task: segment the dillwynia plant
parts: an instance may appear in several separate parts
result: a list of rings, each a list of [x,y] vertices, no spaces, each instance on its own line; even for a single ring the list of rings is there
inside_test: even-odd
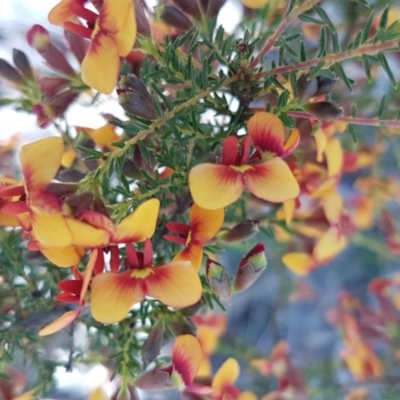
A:
[[[48,21],[64,33],[63,49],[42,25],[36,24],[26,32],[27,43],[44,59],[48,71],[31,67],[28,54],[15,48],[12,63],[0,58],[0,75],[19,95],[0,98],[1,105],[36,115],[38,127],[54,126],[58,134],[23,145],[18,152],[19,168],[15,175],[8,171],[0,178],[0,342],[0,390],[6,399],[42,398],[52,387],[55,367],[100,363],[107,367],[114,383],[115,399],[135,399],[140,388],[146,391],[176,389],[184,398],[235,399],[310,399],[309,384],[290,359],[286,342],[277,342],[268,359],[250,350],[229,349],[230,358],[213,375],[209,359],[225,326],[224,312],[237,292],[245,291],[261,276],[267,265],[267,255],[279,260],[295,275],[306,275],[333,259],[352,242],[373,247],[378,253],[400,253],[400,233],[389,205],[399,197],[399,181],[383,173],[379,166],[385,155],[385,146],[400,129],[395,71],[399,66],[400,24],[398,10],[365,0],[331,2],[323,0],[243,0],[239,5],[243,18],[232,34],[216,21],[227,13],[229,0],[161,0],[154,9],[141,0],[62,0],[49,10]],[[399,276],[371,280],[368,291],[377,298],[380,308],[372,310],[348,293],[343,293],[328,319],[343,334],[342,360],[357,381],[385,378],[383,362],[374,351],[373,340],[381,340],[395,348],[398,341]],[[102,127],[76,126],[66,117],[67,110],[88,97],[93,108],[100,102],[118,103],[124,117],[106,113]],[[235,386],[239,373],[239,359],[275,381],[269,389]],[[67,361],[46,357],[43,353],[59,330],[68,333],[60,347],[67,348]],[[24,394],[17,393],[25,379],[16,366],[21,358],[36,370]],[[227,269],[225,255],[237,242],[242,255],[234,271]],[[85,350],[75,350],[75,329],[85,326],[88,338]],[[351,196],[343,196],[343,175],[352,171],[355,177]],[[365,140],[360,125],[376,127],[375,143]],[[379,220],[380,242],[363,234]],[[109,398],[100,386],[87,397],[93,400]],[[355,389],[348,398],[368,398],[368,393]],[[380,100],[374,94],[383,81],[387,86]],[[265,238],[279,243],[266,251]],[[374,326],[374,335],[365,327],[368,320]],[[4,155],[13,150],[11,144],[1,150]]]

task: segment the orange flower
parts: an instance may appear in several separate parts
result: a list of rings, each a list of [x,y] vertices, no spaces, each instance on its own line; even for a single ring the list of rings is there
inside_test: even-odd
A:
[[[207,209],[217,209],[230,205],[238,199],[246,187],[250,193],[263,200],[277,203],[297,197],[299,193],[299,187],[289,167],[280,157],[285,156],[293,150],[297,143],[298,131],[295,129],[285,145],[285,134],[283,125],[279,118],[267,112],[260,112],[251,117],[247,124],[248,134],[240,143],[241,147],[239,151],[239,142],[236,136],[229,136],[223,141],[222,159],[220,164],[203,163],[192,168],[189,174],[189,187],[194,200],[200,207]],[[250,155],[250,147],[251,143],[257,150]]]
[[[49,12],[49,21],[57,26],[63,24],[65,28],[81,36],[92,39],[86,55],[82,63],[81,72],[83,81],[89,86],[105,94],[111,93],[116,84],[120,66],[120,58],[128,55],[134,44],[136,37],[136,27],[135,12],[132,0],[104,0],[99,15],[83,7],[85,0],[63,0]],[[72,21],[75,16],[79,17],[87,21],[87,27]]]
[[[199,394],[205,394],[210,393],[212,389],[210,387],[194,385],[193,382],[200,364],[202,356],[202,351],[199,343],[196,338],[191,335],[181,335],[176,338],[172,350],[172,365],[162,368],[158,367],[145,373],[136,379],[135,383],[135,387],[145,390],[162,390],[175,388],[183,392],[183,390]]]
[[[93,278],[91,290],[91,310],[93,318],[104,323],[111,323],[120,321],[127,315],[131,307],[136,303],[141,301],[147,296],[153,297],[171,307],[184,307],[194,304],[200,299],[202,292],[202,286],[196,271],[190,262],[177,260],[165,265],[155,267],[152,263],[153,259],[151,241],[146,240],[143,252],[136,252],[131,245],[126,244],[126,262],[128,271],[120,273],[114,272],[99,274]]]
[[[185,249],[179,252],[174,258],[174,260],[190,260],[197,271],[200,267],[203,253],[203,245],[212,239],[217,233],[221,227],[224,220],[224,212],[223,208],[214,210],[207,210],[200,207],[194,203],[189,212],[189,224],[173,223],[167,223],[166,226],[169,230],[179,235],[180,236],[176,236],[168,234],[164,235],[164,238],[176,243],[185,245]]]

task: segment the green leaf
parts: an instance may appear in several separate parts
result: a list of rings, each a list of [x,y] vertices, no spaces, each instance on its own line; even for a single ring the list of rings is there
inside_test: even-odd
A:
[[[351,106],[351,114],[354,119],[357,116],[358,112],[358,108],[356,104],[354,102]]]
[[[76,146],[76,149],[83,153],[90,155],[92,159],[98,159],[102,157],[104,153],[93,149],[81,146]]]
[[[143,141],[139,141],[138,143],[139,149],[145,160],[147,164],[147,165],[151,167],[151,161],[149,152],[146,145],[145,145]]]
[[[12,378],[6,374],[5,374],[1,372],[0,373],[0,378],[1,380],[12,381]]]
[[[317,57],[322,57],[326,55],[326,49],[327,43],[326,30],[325,26],[322,26],[320,30],[319,44],[318,48],[318,52]]]
[[[305,46],[303,41],[300,41],[300,61],[303,62],[307,60],[307,54]]]
[[[372,79],[372,77],[369,65],[369,60],[368,56],[364,54],[363,56],[362,54],[362,61],[364,69],[368,82],[370,83]]]
[[[341,52],[341,47],[339,39],[339,37],[336,31],[332,31],[331,33],[332,51],[336,53]]]
[[[384,94],[380,101],[378,109],[378,117],[381,118],[382,118],[386,108],[387,102],[387,96],[385,95]]]
[[[324,61],[320,61],[316,66],[312,68],[312,70],[309,75],[308,80],[310,80],[316,76],[317,76],[319,72],[323,67],[324,65]]]
[[[365,43],[368,38],[370,32],[371,26],[374,16],[375,16],[374,11],[371,11],[371,12],[365,25],[362,31],[361,43]]]
[[[397,87],[397,82],[391,70],[388,62],[384,54],[382,53],[378,53],[378,59],[383,68],[388,76],[391,82],[393,87],[396,89]]]
[[[386,29],[386,27],[388,19],[389,8],[390,7],[386,6],[385,10],[384,10],[380,19],[379,25],[379,29],[380,28],[384,30]]]
[[[369,8],[369,5],[367,1],[365,0],[350,0],[356,3],[360,4]]]
[[[357,143],[358,141],[358,136],[354,125],[352,124],[348,124],[347,128],[352,138],[354,143]]]
[[[338,76],[343,82],[347,88],[353,94],[352,85],[348,77],[347,77],[343,68],[340,63],[336,63],[333,67]]]
[[[325,10],[318,5],[314,5],[313,10],[317,12],[317,13],[327,26],[330,30],[334,30],[335,28],[333,23],[330,19]]]

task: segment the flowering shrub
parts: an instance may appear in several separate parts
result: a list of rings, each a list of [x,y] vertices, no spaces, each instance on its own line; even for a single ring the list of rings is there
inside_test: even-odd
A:
[[[61,364],[69,370],[84,364],[101,364],[108,370],[111,388],[101,380],[84,395],[89,399],[135,399],[149,391],[161,391],[157,398],[169,398],[172,389],[185,399],[239,400],[328,398],[327,389],[335,391],[332,398],[369,399],[371,382],[398,385],[400,282],[397,257],[400,252],[400,228],[396,220],[400,197],[399,166],[386,160],[399,162],[399,100],[395,73],[399,68],[400,21],[396,9],[361,0],[332,2],[328,0],[241,0],[242,21],[231,34],[217,21],[228,13],[229,0],[163,0],[153,9],[142,0],[61,0],[49,11],[48,18],[64,36],[62,44],[41,25],[35,24],[26,33],[27,44],[42,57],[48,70],[32,67],[27,53],[17,49],[12,54],[13,64],[0,58],[0,77],[19,95],[0,98],[0,105],[36,115],[38,129],[52,126],[57,134],[17,146],[14,139],[0,147],[1,157],[18,154],[18,172],[1,162],[0,188],[0,392],[6,400],[42,398],[53,391],[55,371]],[[327,383],[293,355],[296,350],[283,334],[275,335],[270,344],[248,343],[239,335],[240,324],[225,334],[227,321],[224,312],[243,307],[250,292],[261,302],[271,294],[264,279],[269,270],[291,285],[279,287],[279,296],[299,305],[314,301],[317,290],[311,279],[339,266],[338,256],[350,271],[353,267],[344,257],[355,252],[362,263],[369,257],[363,247],[379,256],[362,292],[356,293],[345,284],[337,286],[333,302],[323,310],[324,324],[336,331],[340,345]],[[88,97],[91,105],[118,103],[122,117],[107,112],[103,127],[77,126],[69,120],[68,111]],[[66,362],[49,353],[52,345],[65,350]],[[86,335],[85,345],[77,350],[78,330]],[[33,373],[27,375],[21,361],[21,351]],[[380,264],[394,259],[390,275]],[[217,369],[213,353],[225,356]],[[233,251],[241,254],[231,268]],[[337,381],[335,373],[347,376]]]

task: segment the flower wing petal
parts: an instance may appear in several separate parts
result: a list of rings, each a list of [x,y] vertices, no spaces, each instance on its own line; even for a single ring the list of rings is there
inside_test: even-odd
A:
[[[212,398],[219,399],[223,395],[226,388],[233,384],[235,382],[239,375],[240,370],[238,362],[232,358],[228,358],[221,366],[215,374],[212,383],[214,389],[212,394]]]
[[[207,163],[203,163],[196,166],[191,169],[189,175],[189,185],[192,196],[195,202],[202,208],[213,210],[222,208],[231,204],[239,198],[244,188],[243,178],[241,173],[230,168],[230,166]]]
[[[273,158],[273,159],[258,165],[253,165],[252,169],[245,172],[246,185],[249,191],[257,197],[267,201],[277,203],[298,197],[299,191],[299,186],[290,169],[286,163],[279,158]]]
[[[181,376],[186,386],[191,384],[195,377],[201,362],[203,356],[200,344],[194,336],[189,334],[185,335],[181,335],[177,337],[172,348],[172,363],[173,367]]]
[[[200,298],[202,294],[202,286],[198,274],[189,261],[173,261],[169,264],[154,268],[154,273],[150,275],[146,278],[146,294],[159,300],[171,307],[185,307],[196,303]]]
[[[113,239],[116,242],[138,242],[143,241],[153,236],[157,221],[160,203],[158,199],[150,199],[138,206],[135,211],[126,217],[117,225]]]
[[[67,326],[76,319],[79,314],[81,307],[78,307],[78,308],[72,311],[68,311],[58,318],[43,328],[38,332],[39,336],[46,336],[54,333],[66,327]]]
[[[292,252],[286,254],[282,257],[282,261],[284,265],[294,273],[300,275],[304,275],[311,271],[315,266],[315,262],[312,256],[306,253],[298,252]]]
[[[276,116],[270,113],[264,112],[259,112],[252,116],[247,123],[247,130],[253,144],[260,152],[269,152],[281,156],[284,151],[284,146],[285,134],[283,125],[280,119]]]
[[[191,229],[191,240],[204,244],[214,237],[218,232],[223,224],[224,218],[224,210],[223,208],[212,210],[207,210],[202,208],[195,203],[191,208],[189,213],[189,217]]]
[[[39,191],[44,190],[56,174],[60,166],[61,159],[64,151],[64,147],[62,139],[57,137],[50,137],[48,138],[42,139],[29,144],[22,147],[19,157],[20,163],[25,180],[25,183],[28,191],[34,190]]]
[[[196,243],[190,243],[186,248],[181,251],[177,253],[173,259],[174,260],[190,261],[195,269],[197,271],[198,271],[201,265],[202,258],[203,254],[202,245],[200,245]]]
[[[89,86],[102,93],[107,94],[111,93],[116,84],[120,66],[120,60],[115,40],[111,37],[99,31],[95,35],[92,39],[86,55],[81,66],[81,70],[82,80]]]
[[[140,279],[131,278],[128,273],[115,273],[111,272],[97,275],[93,278],[91,286],[91,312],[94,319],[103,323],[112,323],[120,321],[127,315],[131,307],[137,302],[141,301],[144,297],[143,286]]]
[[[78,263],[85,253],[84,247],[74,246],[68,246],[66,247],[40,247],[40,250],[47,259],[54,264],[59,267],[72,267]]]

